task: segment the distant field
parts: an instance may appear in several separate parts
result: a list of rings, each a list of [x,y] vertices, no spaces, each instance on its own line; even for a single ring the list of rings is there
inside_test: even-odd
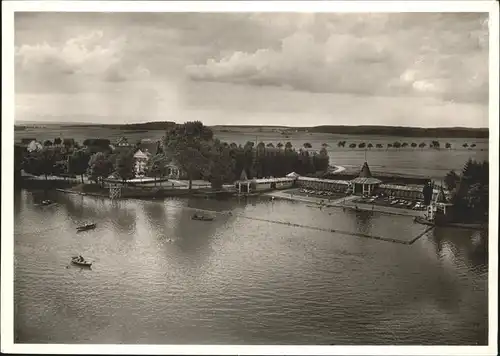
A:
[[[450,170],[460,170],[468,158],[479,160],[488,160],[488,139],[454,138],[447,139],[437,139],[443,148],[446,141],[452,144],[452,150],[441,148],[440,150],[412,148],[400,149],[372,149],[366,151],[366,158],[372,171],[395,172],[430,177],[434,179],[441,179]],[[229,143],[244,144],[248,141],[262,141],[266,143],[291,142],[295,148],[301,148],[305,142],[309,142],[314,150],[319,150],[324,142],[329,145],[328,149],[331,164],[343,165],[350,170],[358,170],[365,160],[365,149],[338,148],[337,143],[342,140],[347,142],[347,146],[351,143],[359,144],[361,142],[386,145],[395,141],[411,143],[425,142],[428,146],[434,137],[405,137],[362,135],[345,135],[303,132],[282,134],[280,130],[266,127],[266,132],[260,132],[253,130],[236,131],[233,127],[229,133],[226,128],[214,128],[216,137]],[[141,139],[161,139],[165,132],[161,130],[124,130],[102,127],[91,127],[79,126],[67,127],[47,125],[43,128],[27,128],[21,131],[14,131],[16,143],[23,138],[35,138],[42,141],[48,139],[52,140],[57,137],[72,138],[80,142],[87,138],[97,137],[110,139],[112,142],[123,136],[133,143]],[[465,143],[477,145],[474,149],[465,149],[461,147]]]

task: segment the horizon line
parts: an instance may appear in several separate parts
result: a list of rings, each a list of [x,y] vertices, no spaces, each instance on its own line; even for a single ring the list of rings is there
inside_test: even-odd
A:
[[[308,126],[273,125],[271,124],[266,125],[254,124],[220,124],[206,125],[200,120],[193,120],[202,122],[205,126],[212,127],[222,126],[229,127],[267,127],[290,128],[303,128],[332,127],[385,127],[417,129],[464,129],[489,130],[489,127],[473,126],[410,126],[400,125],[368,124],[360,125],[336,124],[327,124]],[[110,123],[88,122],[73,122],[51,121],[25,120],[14,120],[14,126],[25,123],[34,124],[43,124],[52,125],[56,124],[67,125],[89,125],[108,126],[131,125],[162,123],[170,122],[168,123],[183,124],[178,122],[166,120],[156,121],[149,121],[125,123]]]

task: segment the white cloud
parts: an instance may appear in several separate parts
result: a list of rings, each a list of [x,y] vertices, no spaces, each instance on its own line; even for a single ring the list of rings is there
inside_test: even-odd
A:
[[[235,51],[219,58],[208,58],[205,63],[186,66],[186,72],[191,79],[198,81],[213,81],[255,85],[266,85],[291,88],[303,91],[397,96],[402,95],[428,95],[450,100],[483,102],[487,100],[488,70],[487,25],[483,17],[469,14],[461,16],[456,14],[420,15],[381,14],[371,15],[362,14],[326,17],[320,15],[277,17],[275,28],[279,33],[287,33],[278,48],[262,48],[252,52]],[[274,26],[267,16],[257,15],[251,19],[269,27]]]
[[[168,13],[49,13],[15,14],[16,65],[15,72],[16,114],[28,119],[35,115],[59,116],[68,121],[81,114],[114,120],[142,121],[150,118],[181,121],[195,119],[216,123],[253,121],[262,124],[280,123],[296,125],[311,124],[364,124],[376,122],[390,124],[433,126],[445,125],[487,126],[488,63],[487,17],[480,14],[457,14],[273,13],[219,13]]]
[[[134,80],[149,77],[149,71],[140,65],[128,63],[124,60],[123,52],[126,44],[126,38],[119,38],[106,41],[102,31],[94,31],[87,34],[70,39],[59,45],[44,43],[31,45],[27,44],[18,46],[15,51],[16,67],[16,77],[21,79],[21,86],[29,90],[31,86],[44,85],[57,89],[59,84],[61,89],[66,89],[67,81],[75,80],[74,85],[84,85],[79,80],[115,81]]]

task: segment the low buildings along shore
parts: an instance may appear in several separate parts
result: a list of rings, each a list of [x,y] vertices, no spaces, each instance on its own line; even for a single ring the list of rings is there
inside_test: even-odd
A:
[[[424,192],[425,185],[411,185],[383,183],[383,181],[373,176],[366,161],[362,167],[358,176],[350,180],[337,180],[308,177],[301,176],[293,173],[281,178],[241,179],[235,183],[236,192],[241,195],[257,194],[265,191],[289,189],[295,187],[315,191],[319,191],[334,192],[345,196],[352,195],[361,197],[378,196],[390,197],[392,199],[402,199],[425,204],[424,213],[428,220],[434,220],[437,214],[442,214],[446,215],[450,210],[451,205],[448,201],[449,192],[446,192],[443,187],[437,186],[432,186],[432,195],[427,199],[425,199]],[[242,178],[246,178],[246,174],[242,174]]]

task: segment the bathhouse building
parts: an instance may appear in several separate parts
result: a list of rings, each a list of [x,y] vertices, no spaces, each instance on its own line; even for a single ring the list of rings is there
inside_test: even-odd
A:
[[[266,178],[247,180],[240,180],[235,183],[235,188],[239,194],[244,194],[261,192],[270,190],[281,189],[285,189],[292,188],[295,182],[295,178],[282,177],[283,178]]]
[[[343,180],[336,180],[324,179],[309,177],[298,176],[296,179],[296,185],[301,188],[326,191],[342,192],[342,193],[346,192],[349,186],[349,181]]]

